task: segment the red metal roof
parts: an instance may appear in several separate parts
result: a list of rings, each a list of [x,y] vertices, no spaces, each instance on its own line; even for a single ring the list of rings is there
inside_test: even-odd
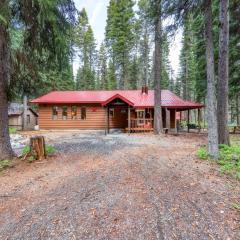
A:
[[[150,107],[148,108],[154,107],[154,90],[149,90],[147,94],[142,94],[142,90],[122,90],[104,91],[101,90],[97,91],[57,91],[51,92],[45,95],[35,99],[31,101],[32,103],[43,104],[62,104],[85,103],[99,103],[103,105],[103,106],[107,104],[113,100],[119,98],[126,102],[134,107]],[[185,101],[168,90],[162,90],[161,95],[162,103],[162,107],[175,108],[181,109],[196,108],[200,108],[204,105],[195,102]]]

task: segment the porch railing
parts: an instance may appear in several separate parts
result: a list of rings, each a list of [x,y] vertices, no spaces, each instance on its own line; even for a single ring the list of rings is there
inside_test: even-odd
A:
[[[130,130],[137,131],[137,130],[142,131],[149,131],[153,130],[153,119],[151,118],[131,118],[130,121]]]

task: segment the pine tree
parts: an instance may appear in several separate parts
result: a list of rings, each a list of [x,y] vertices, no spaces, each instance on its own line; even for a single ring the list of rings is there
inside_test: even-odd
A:
[[[196,49],[196,38],[193,31],[193,26],[194,22],[192,14],[188,14],[185,18],[184,21],[182,45],[183,45],[180,56],[180,76],[182,83],[182,97],[187,100],[195,100],[196,90],[195,86],[196,86],[197,60],[195,55]]]
[[[98,85],[98,89],[108,90],[110,88],[108,80],[107,71],[107,53],[105,43],[103,42],[100,47],[98,59],[98,81],[97,79]]]
[[[79,68],[78,71],[76,81],[76,88],[77,90],[81,89],[82,90],[95,89],[96,81],[97,54],[96,47],[96,45],[94,35],[91,27],[88,22],[88,19],[87,14],[85,9],[82,9],[82,10],[79,15],[78,22],[75,32],[75,42],[77,47],[79,51],[79,55],[81,63]]]
[[[229,46],[229,0],[220,0],[220,11],[219,20],[220,24],[219,45],[219,54],[218,77],[218,95],[217,93],[218,99],[217,105],[218,119],[218,128],[219,140],[218,138],[220,144],[225,144],[229,145],[230,143],[228,128],[228,92],[229,72],[228,68],[229,60],[228,62],[229,54],[228,50]]]
[[[204,5],[205,32],[206,46],[206,51],[207,73],[207,89],[208,87],[207,96],[208,104],[207,108],[208,112],[208,151],[211,156],[217,159],[219,154],[218,145],[218,128],[217,123],[216,100],[216,94],[215,79],[214,60],[214,56],[213,33],[212,10],[212,1],[210,0],[205,0]]]
[[[151,65],[150,56],[151,42],[151,23],[149,19],[149,14],[150,8],[149,1],[147,0],[139,0],[138,5],[139,11],[137,12],[139,19],[138,18],[139,26],[140,26],[139,33],[137,37],[137,41],[139,38],[139,74],[140,72],[138,87],[140,87],[145,86],[143,85],[150,86],[151,85],[151,81],[150,76],[151,78],[151,74],[150,63]]]
[[[115,69],[115,73],[117,81],[117,87],[120,89],[126,89],[129,87],[128,76],[128,67],[130,60],[130,54],[132,50],[134,43],[133,38],[134,40],[134,35],[133,30],[134,26],[133,22],[134,14],[133,10],[134,2],[131,0],[111,0],[109,4],[106,31],[105,35],[110,57],[112,62]]]
[[[13,152],[11,148],[10,139],[8,129],[8,94],[13,89],[9,88],[10,76],[14,71],[19,73],[23,69],[27,69],[28,72],[32,72],[36,79],[39,61],[43,58],[45,67],[48,65],[46,63],[54,62],[56,66],[60,69],[62,68],[62,56],[66,51],[68,43],[63,36],[69,32],[69,30],[75,22],[75,16],[76,12],[73,1],[69,0],[35,1],[21,1],[0,1],[0,69],[0,100],[1,104],[0,119],[0,160],[9,159],[13,156]],[[23,48],[11,49],[11,41],[9,41],[11,32],[10,29],[17,27],[22,29],[23,35],[23,45],[19,44]],[[28,91],[36,84],[32,79],[26,86]]]
[[[161,81],[161,85],[162,89],[170,89],[171,85],[171,80],[172,69],[170,65],[169,56],[169,43],[168,38],[166,33],[164,33],[162,41],[162,66]]]
[[[107,74],[108,88],[109,90],[113,90],[117,88],[117,82],[116,78],[115,69],[114,62],[110,59],[108,63]]]
[[[155,44],[154,53],[154,130],[155,134],[160,134],[162,130],[163,125],[162,124],[162,118],[161,97],[161,89],[162,77],[161,79],[162,73],[162,42],[163,38],[162,21],[162,0],[153,0],[150,2],[151,10],[152,23],[154,27],[154,46]]]

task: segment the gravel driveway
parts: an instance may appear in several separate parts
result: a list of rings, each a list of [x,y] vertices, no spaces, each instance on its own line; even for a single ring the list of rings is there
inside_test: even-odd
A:
[[[54,144],[58,151],[56,155],[40,162],[29,163],[25,162],[18,163],[15,167],[2,172],[0,176],[0,239],[82,239],[131,239],[135,240],[162,239],[206,240],[210,239],[233,240],[240,239],[240,220],[239,211],[233,208],[233,204],[240,202],[240,188],[239,183],[220,175],[215,166],[195,158],[195,152],[198,146],[205,143],[205,136],[194,134],[175,136],[167,136],[157,137],[153,135],[141,135],[113,134],[105,136],[100,132],[81,132],[67,131],[65,132],[42,132],[46,137],[48,143]]]

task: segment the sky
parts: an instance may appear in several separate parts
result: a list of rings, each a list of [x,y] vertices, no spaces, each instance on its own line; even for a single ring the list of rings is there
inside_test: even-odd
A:
[[[83,8],[85,8],[87,12],[89,20],[89,22],[93,29],[96,40],[98,45],[99,46],[104,39],[104,37],[107,15],[107,7],[109,3],[109,0],[74,0],[76,6],[79,11]],[[179,56],[181,48],[181,31],[180,31],[176,33],[176,34],[170,45],[170,52],[169,59],[174,72],[175,77],[178,71],[179,63]],[[79,65],[77,58],[74,60],[73,67],[74,74],[75,76]]]

